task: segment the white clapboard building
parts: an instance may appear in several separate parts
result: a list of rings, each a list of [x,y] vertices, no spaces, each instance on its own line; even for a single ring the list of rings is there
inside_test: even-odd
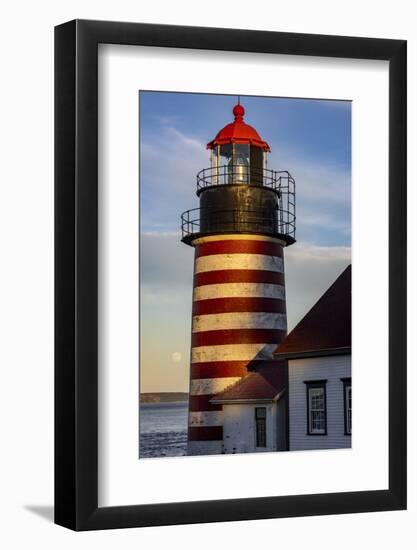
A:
[[[286,397],[287,375],[287,364],[274,361],[263,361],[260,367],[248,374],[238,382],[217,395],[212,399],[211,403],[222,405],[223,411],[223,452],[227,454],[283,450],[287,450],[287,402]]]
[[[223,440],[222,453],[245,453],[250,452],[344,448],[350,447],[352,426],[351,415],[352,398],[351,385],[351,270],[350,265],[317,302],[277,348],[272,361],[254,362],[252,371],[235,383],[213,397],[210,403],[222,406]]]
[[[351,267],[349,266],[310,310],[275,351],[275,358],[288,361],[289,433],[289,450],[344,448],[351,447],[352,418],[351,413],[352,401],[351,378]]]

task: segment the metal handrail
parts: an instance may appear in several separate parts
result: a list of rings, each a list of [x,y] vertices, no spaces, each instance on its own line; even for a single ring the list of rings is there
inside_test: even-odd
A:
[[[240,209],[228,210],[210,210],[210,233],[239,232],[259,232],[283,237],[294,243],[295,238],[295,213],[281,208],[274,211],[267,209],[258,209],[244,210]],[[181,216],[181,221],[182,239],[186,241],[200,233],[200,221],[202,208],[196,208],[185,211]],[[219,221],[215,222],[218,215]]]
[[[295,194],[295,180],[288,171],[276,171],[264,168],[257,170],[249,166],[236,165],[232,166],[224,165],[223,166],[206,168],[197,173],[197,196],[206,189],[217,186],[240,185],[246,185],[269,188],[276,192],[278,196],[276,210],[270,208],[246,210],[239,209],[231,210],[221,210],[205,209],[208,214],[203,216],[202,228],[200,222],[202,208],[194,208],[183,213],[181,217],[182,241],[189,243],[199,235],[216,233],[251,232],[276,236],[283,239],[289,244],[295,242],[295,223],[296,217]]]
[[[222,165],[202,169],[197,175],[197,195],[199,195],[203,189],[218,185],[232,185],[240,182],[239,177],[243,175],[245,179],[245,184],[267,187],[280,193],[285,189],[288,189],[296,184],[289,171],[276,171],[265,168],[259,169],[250,166],[232,165]]]

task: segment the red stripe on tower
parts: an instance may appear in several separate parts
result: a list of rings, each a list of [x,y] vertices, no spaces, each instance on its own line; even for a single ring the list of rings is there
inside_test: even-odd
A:
[[[191,365],[191,371],[190,375],[192,379],[216,378],[222,375],[229,377],[241,377],[246,375],[248,371],[248,361],[218,361],[216,362],[195,363]]]
[[[193,348],[201,346],[234,344],[253,343],[270,343],[272,344],[281,341],[285,335],[285,331],[281,330],[267,329],[232,329],[230,330],[217,330],[197,332],[193,333],[192,338],[192,346]]]
[[[217,441],[222,439],[222,427],[214,426],[205,426],[203,427],[189,427],[189,441]]]
[[[256,283],[285,284],[285,278],[283,273],[273,271],[255,270],[245,269],[247,270],[218,270],[209,272],[197,273],[194,277],[194,287],[198,287],[206,285],[232,283],[237,282]]]
[[[241,240],[230,240],[212,241],[203,243],[196,249],[195,256],[197,258],[202,256],[222,254],[248,254],[252,253],[283,257],[282,245],[269,241]]]
[[[238,297],[223,297],[221,298],[214,298],[194,301],[193,306],[193,315],[197,316],[209,314],[239,312],[257,312],[286,313],[285,299],[279,298]],[[242,288],[241,292],[243,293],[244,289],[243,285],[239,284],[236,288],[235,292],[239,292],[239,288]],[[222,288],[217,289],[221,292]]]
[[[210,402],[213,397],[213,394],[209,394],[205,395],[191,395],[189,399],[189,407],[190,411],[217,411],[222,410],[222,405],[212,404]]]

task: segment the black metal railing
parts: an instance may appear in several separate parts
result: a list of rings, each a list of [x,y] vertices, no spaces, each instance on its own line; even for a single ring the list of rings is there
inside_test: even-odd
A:
[[[250,232],[277,236],[283,239],[289,244],[295,242],[296,223],[295,180],[288,171],[275,171],[267,169],[255,170],[249,166],[236,165],[207,168],[199,172],[197,176],[197,196],[207,188],[216,186],[237,185],[246,185],[269,188],[275,191],[278,196],[276,209],[267,208],[246,210],[240,209],[231,210],[211,208],[194,208],[183,213],[181,217],[182,241],[189,243],[198,236],[216,233]]]
[[[204,188],[220,185],[227,185],[246,184],[266,187],[279,192],[282,187],[289,187],[290,184],[295,185],[295,182],[291,175],[288,171],[276,171],[264,168],[262,169],[257,169],[252,166],[238,165],[223,165],[221,166],[205,168],[197,174],[197,195],[199,195]]]
[[[182,240],[187,243],[201,235],[221,233],[257,233],[280,237],[289,244],[295,242],[295,213],[280,208],[276,210],[266,209],[258,209],[244,210],[240,209],[230,210],[215,210],[209,209],[195,208],[184,212],[181,216],[181,220]]]

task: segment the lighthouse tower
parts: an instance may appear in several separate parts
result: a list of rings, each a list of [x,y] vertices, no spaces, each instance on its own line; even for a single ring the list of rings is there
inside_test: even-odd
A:
[[[256,130],[244,121],[245,109],[238,103],[233,109],[234,121],[226,125],[207,146],[211,153],[211,166],[200,171],[197,176],[197,194],[201,206],[182,213],[182,241],[195,248],[189,408],[188,455],[221,454],[223,448],[222,405],[210,403],[214,395],[236,382],[265,361],[271,361],[273,352],[287,334],[283,248],[295,242],[295,183],[289,172],[277,172],[267,167],[268,143],[261,138]]]

